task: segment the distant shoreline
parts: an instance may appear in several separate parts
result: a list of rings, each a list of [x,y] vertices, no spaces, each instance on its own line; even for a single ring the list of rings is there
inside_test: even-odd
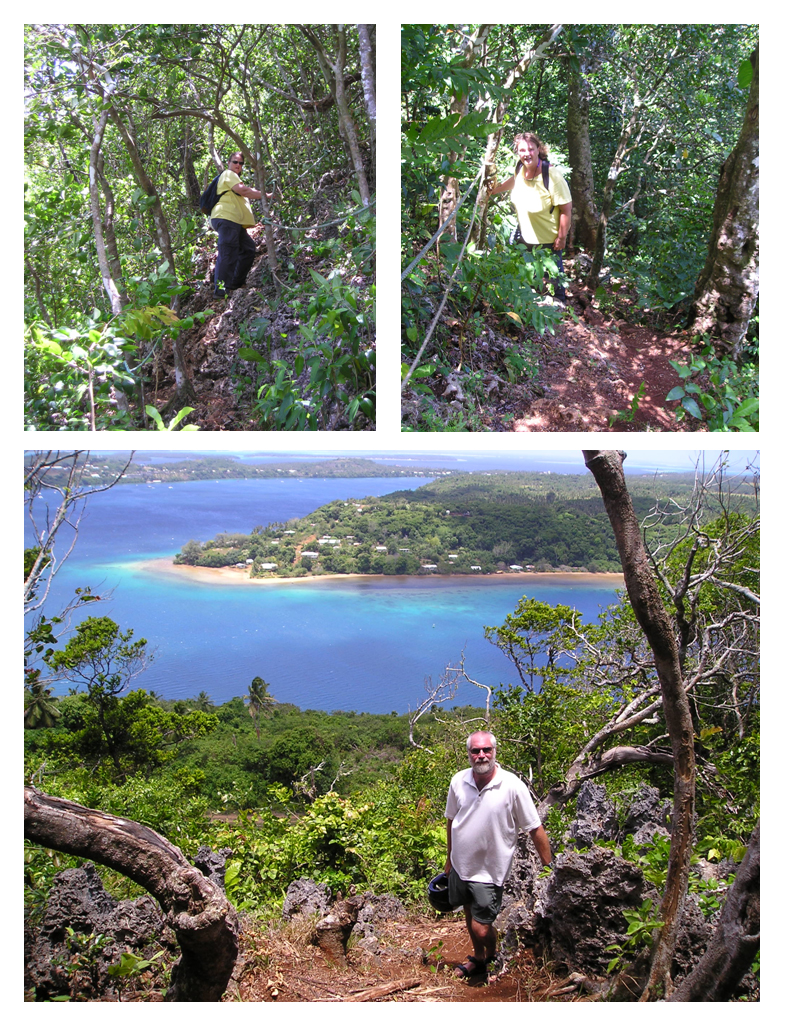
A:
[[[623,573],[597,572],[505,572],[481,575],[471,574],[388,575],[363,573],[310,575],[291,578],[279,577],[249,578],[249,568],[222,567],[218,568],[174,564],[168,557],[132,562],[131,567],[144,572],[189,580],[197,584],[224,585],[253,585],[292,584],[308,582],[367,579],[435,579],[446,582],[469,579],[477,581],[535,579],[539,581],[549,579],[561,579],[573,581],[584,580],[588,583],[599,581],[618,582],[619,587],[624,587]]]

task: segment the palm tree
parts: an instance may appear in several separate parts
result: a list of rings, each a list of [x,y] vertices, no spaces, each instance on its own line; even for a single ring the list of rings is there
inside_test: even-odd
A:
[[[257,736],[260,740],[260,731],[257,721],[257,717],[271,709],[275,700],[268,691],[268,685],[261,677],[257,676],[252,681],[249,687],[248,695],[244,697],[244,701],[248,702],[248,709],[256,730]]]
[[[39,677],[28,683],[28,694],[25,700],[26,704],[24,712],[24,727],[28,729],[49,728],[56,726],[60,711],[56,704],[57,700],[52,695],[52,690],[45,687],[43,682]]]
[[[200,711],[207,713],[211,712],[215,708],[213,703],[209,696],[205,691],[201,691],[195,700],[195,708]]]

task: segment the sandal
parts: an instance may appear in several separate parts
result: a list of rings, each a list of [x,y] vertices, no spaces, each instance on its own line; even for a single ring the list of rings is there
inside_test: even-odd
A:
[[[486,960],[480,960],[470,954],[467,958],[467,963],[455,965],[456,971],[461,979],[465,979],[477,977],[484,977],[486,974],[486,968],[487,964]]]

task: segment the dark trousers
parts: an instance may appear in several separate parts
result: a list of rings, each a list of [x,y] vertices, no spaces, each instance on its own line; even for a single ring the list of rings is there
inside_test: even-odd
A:
[[[247,277],[257,253],[256,245],[248,234],[246,228],[232,221],[217,218],[211,220],[211,224],[218,234],[218,252],[214,277],[214,288],[217,296],[223,297],[226,291],[244,286]]]

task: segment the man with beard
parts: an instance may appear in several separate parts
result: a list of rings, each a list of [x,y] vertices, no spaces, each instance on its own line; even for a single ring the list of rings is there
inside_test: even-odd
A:
[[[496,934],[493,924],[501,908],[503,886],[510,874],[519,831],[529,832],[542,863],[548,865],[552,859],[549,841],[527,788],[517,776],[499,767],[496,761],[496,739],[490,732],[471,733],[467,741],[470,768],[455,774],[451,781],[446,806],[448,854],[444,871],[448,877],[449,900],[452,905],[464,907],[467,928],[474,950],[465,963],[456,967],[455,976],[484,978],[492,971],[496,950]]]
[[[511,200],[516,210],[519,226],[514,240],[524,242],[529,252],[539,245],[553,250],[559,270],[563,272],[562,255],[571,223],[572,202],[569,187],[560,171],[548,163],[548,147],[531,131],[515,136],[514,145],[518,158],[515,174],[503,182],[489,187],[488,194],[493,195],[512,190]],[[557,283],[555,293],[558,300],[563,301],[567,298],[563,285]]]

